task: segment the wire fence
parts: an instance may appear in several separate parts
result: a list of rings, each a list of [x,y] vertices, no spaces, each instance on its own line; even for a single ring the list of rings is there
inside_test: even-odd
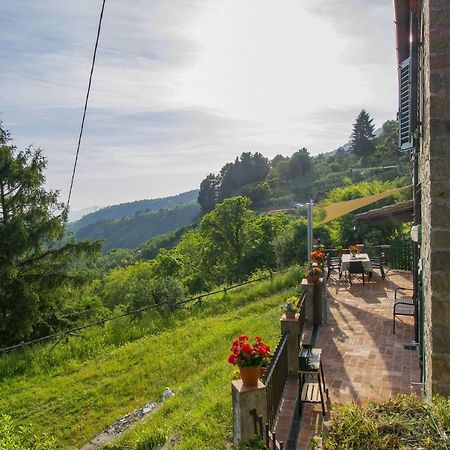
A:
[[[102,318],[90,323],[74,327],[24,342],[5,347],[0,349],[0,354],[35,344],[50,340],[54,338],[61,338],[89,328],[97,326],[125,317],[138,315],[143,312],[167,306],[173,308],[193,302],[201,304],[202,300],[208,297],[222,293],[226,294],[228,291],[254,283],[263,281],[268,279],[272,280],[274,276],[284,274],[292,270],[292,267],[284,270],[273,272],[269,270],[269,274],[253,279],[249,280],[202,294],[193,297],[178,301],[166,301],[132,310],[125,313],[110,316]]]

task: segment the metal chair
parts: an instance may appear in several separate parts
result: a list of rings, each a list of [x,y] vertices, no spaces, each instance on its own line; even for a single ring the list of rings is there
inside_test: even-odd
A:
[[[364,267],[362,261],[350,261],[348,267],[348,281],[351,285],[352,284],[351,279],[351,274],[362,274],[363,284],[365,284],[365,272]]]
[[[379,269],[383,280],[385,279],[385,274],[383,265],[385,261],[385,258],[383,253],[380,257],[372,257],[370,258],[372,266],[372,268]]]
[[[332,252],[328,253],[326,258],[327,266],[327,275],[326,279],[328,280],[330,276],[331,271],[336,269],[339,273],[339,278],[341,278],[340,268],[341,264],[341,258],[339,257],[332,257]]]
[[[394,294],[393,320],[393,334],[395,334],[395,317],[403,315],[404,316],[416,316],[416,300],[412,297],[404,297],[398,298],[398,291],[414,291],[410,288],[405,288],[399,287],[395,289]]]

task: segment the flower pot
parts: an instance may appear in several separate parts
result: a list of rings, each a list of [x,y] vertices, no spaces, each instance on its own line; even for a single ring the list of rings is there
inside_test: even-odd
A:
[[[239,368],[243,386],[248,387],[255,387],[258,385],[258,381],[260,374],[260,368],[259,366],[257,367],[243,367]]]
[[[320,279],[320,275],[307,275],[306,280],[307,278],[308,283],[315,283]]]
[[[285,311],[285,318],[288,319],[294,319],[295,317],[295,311]]]
[[[259,379],[262,381],[263,380],[265,376],[267,371],[267,367],[266,366],[262,366],[260,367],[259,368]]]

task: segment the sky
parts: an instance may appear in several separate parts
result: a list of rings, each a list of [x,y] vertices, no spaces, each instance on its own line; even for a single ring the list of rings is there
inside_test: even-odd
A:
[[[277,154],[289,155],[305,146],[312,155],[334,150],[348,141],[356,117],[363,107],[373,116],[376,127],[395,117],[397,106],[395,44],[392,0],[227,0],[106,0],[95,70],[71,202],[72,211],[96,205],[103,206],[147,198],[157,198],[197,188],[207,173],[217,173],[226,162],[232,161],[244,151],[259,152],[272,159]],[[0,121],[10,130],[16,146],[42,148],[47,159],[46,182],[49,189],[60,191],[62,202],[67,200],[102,0],[1,0],[0,5]]]

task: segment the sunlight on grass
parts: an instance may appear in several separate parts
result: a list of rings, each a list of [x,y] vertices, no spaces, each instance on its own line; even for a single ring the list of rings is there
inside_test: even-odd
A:
[[[117,329],[117,324],[90,330],[81,337],[72,338],[52,349],[53,344],[2,357],[0,363],[2,377],[0,410],[25,423],[30,423],[39,431],[45,431],[54,436],[61,445],[81,446],[118,418],[150,401],[158,401],[167,385],[177,394],[165,404],[147,422],[128,433],[121,444],[115,444],[113,449],[137,448],[139,441],[142,448],[152,448],[144,443],[160,440],[165,436],[177,439],[177,448],[225,448],[231,433],[231,410],[230,383],[233,368],[226,362],[232,338],[241,333],[263,335],[270,345],[275,345],[279,335],[280,306],[295,290],[301,276],[298,269],[269,281],[257,283],[206,299],[201,304],[177,311],[169,317],[157,318],[156,323],[163,325],[157,331],[148,316],[134,322],[122,322],[121,327],[133,326],[130,342],[125,342],[124,337],[115,342],[112,330]],[[17,370],[7,377],[6,365],[9,360]],[[136,329],[141,329],[142,337],[136,338]],[[88,350],[77,351],[84,344]],[[150,332],[146,335],[146,323]],[[20,360],[27,361],[22,367]]]

